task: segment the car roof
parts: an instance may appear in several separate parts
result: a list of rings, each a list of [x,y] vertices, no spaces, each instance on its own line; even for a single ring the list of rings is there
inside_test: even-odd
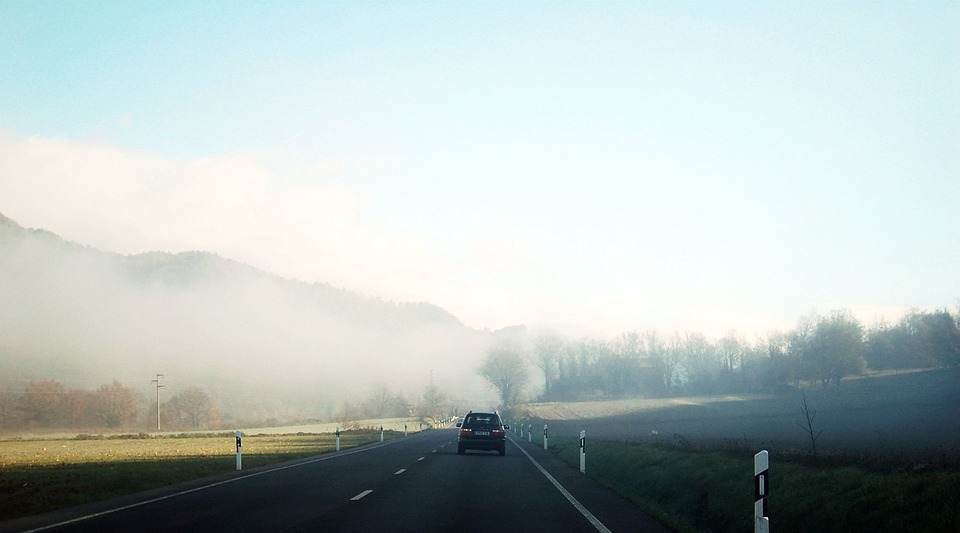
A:
[[[498,413],[480,412],[471,412],[464,416],[464,423],[473,423],[477,421],[493,423],[502,423]]]

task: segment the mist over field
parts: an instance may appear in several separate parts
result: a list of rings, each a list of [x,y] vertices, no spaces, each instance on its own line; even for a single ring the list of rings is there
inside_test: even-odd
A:
[[[69,388],[93,389],[114,379],[150,398],[155,391],[149,380],[161,372],[164,398],[192,386],[207,391],[225,416],[236,418],[291,416],[306,417],[328,416],[345,401],[368,395],[371,384],[381,382],[413,403],[431,379],[465,403],[490,401],[492,394],[476,377],[475,368],[498,334],[466,328],[456,317],[429,303],[388,302],[319,283],[308,284],[279,277],[205,251],[173,254],[158,252],[124,256],[68,242],[47,231],[26,229],[0,215],[0,376],[4,389],[20,392],[28,380],[57,379]]]
[[[800,318],[796,329],[751,342],[733,332],[714,342],[696,332],[627,331],[614,339],[572,338],[519,326],[492,332],[472,329],[438,306],[423,302],[391,302],[323,284],[285,279],[209,252],[117,254],[70,242],[42,229],[27,229],[0,214],[0,386],[0,416],[24,407],[12,399],[28,390],[32,398],[48,393],[30,387],[46,379],[64,384],[57,410],[71,412],[69,390],[95,392],[115,380],[137,394],[138,411],[117,414],[113,425],[101,416],[45,415],[43,407],[27,407],[37,428],[85,429],[72,424],[104,424],[115,429],[150,428],[155,374],[162,374],[162,402],[192,389],[208,394],[217,417],[194,416],[178,426],[198,429],[238,423],[272,424],[366,417],[391,403],[388,416],[415,414],[414,406],[433,393],[445,413],[490,407],[515,408],[514,414],[555,423],[558,431],[589,427],[592,434],[622,440],[715,442],[728,440],[763,445],[773,442],[802,450],[805,441],[798,398],[806,387],[820,416],[816,429],[826,428],[823,447],[942,450],[954,454],[958,400],[956,369],[960,350],[957,318],[949,311],[915,312],[896,324],[878,324],[867,330],[847,312]],[[900,377],[871,377],[875,372],[909,373]]]
[[[241,5],[153,3],[132,10],[110,3],[0,2],[0,50],[0,106],[0,428],[150,428],[163,418],[150,404],[165,402],[181,428],[350,416],[355,419],[431,405],[430,418],[459,410],[549,402],[609,401],[844,389],[847,380],[875,374],[960,367],[960,216],[959,8],[956,3],[574,2],[550,4],[314,3]]]

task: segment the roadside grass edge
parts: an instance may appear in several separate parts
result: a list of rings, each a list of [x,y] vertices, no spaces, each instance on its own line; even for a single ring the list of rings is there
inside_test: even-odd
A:
[[[932,465],[923,463],[863,462],[853,458],[817,458],[771,452],[769,505],[771,526],[779,532],[840,531],[849,532],[960,531],[960,468],[956,465]],[[594,440],[589,443],[586,456],[586,473],[618,493],[669,527],[681,533],[743,532],[753,530],[753,452],[747,450],[683,449],[614,441]],[[579,440],[564,438],[550,438],[550,449],[573,467],[579,468]]]

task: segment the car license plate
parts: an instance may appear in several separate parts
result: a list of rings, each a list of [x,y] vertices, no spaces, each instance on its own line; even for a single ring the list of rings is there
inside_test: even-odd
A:
[[[475,435],[480,436],[490,436],[490,431],[477,431],[476,430]]]

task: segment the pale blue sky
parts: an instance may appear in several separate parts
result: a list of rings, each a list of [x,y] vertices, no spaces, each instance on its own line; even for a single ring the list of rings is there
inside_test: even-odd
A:
[[[325,282],[389,299],[434,301],[473,326],[495,328],[517,323],[609,335],[629,329],[700,330],[715,336],[733,328],[748,335],[788,327],[808,312],[850,307],[868,323],[907,307],[956,307],[960,300],[960,8],[957,2],[525,2],[512,3],[392,2],[0,2],[0,213],[96,247],[116,251],[208,249],[286,276]]]

